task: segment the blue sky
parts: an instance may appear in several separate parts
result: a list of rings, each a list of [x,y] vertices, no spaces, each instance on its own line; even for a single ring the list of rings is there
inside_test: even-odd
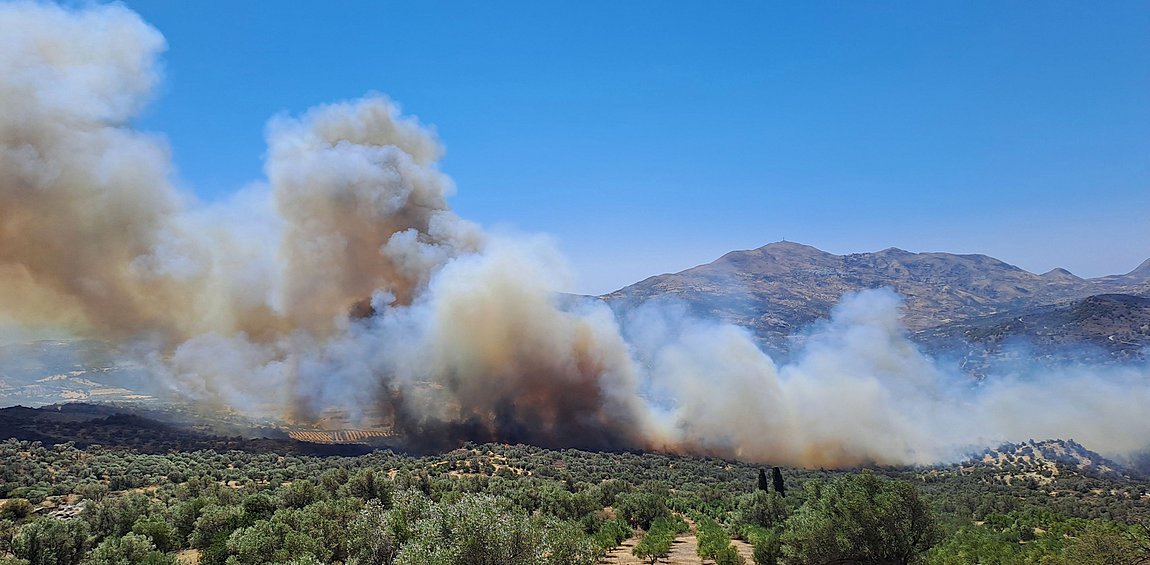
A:
[[[168,136],[183,185],[208,201],[261,177],[264,123],[274,114],[300,112],[313,105],[382,91],[438,131],[449,152],[441,166],[459,185],[451,204],[461,215],[486,226],[552,234],[578,274],[577,291],[603,293],[652,275],[708,262],[729,250],[752,248],[785,238],[840,253],[886,249],[986,253],[1038,273],[1060,265],[1086,277],[1130,271],[1150,255],[1150,3],[975,2],[701,3],[671,2],[412,2],[125,2],[167,37],[164,86],[138,125]]]

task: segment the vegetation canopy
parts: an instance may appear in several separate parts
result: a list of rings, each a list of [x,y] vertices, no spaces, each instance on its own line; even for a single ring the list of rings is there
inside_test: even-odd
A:
[[[231,451],[199,451],[146,454],[127,450],[8,440],[0,444],[0,564],[202,563],[207,564],[306,563],[375,564],[590,564],[626,553],[650,563],[668,557],[691,535],[698,541],[697,558],[721,563],[798,564],[865,563],[878,564],[1039,563],[1061,565],[1150,560],[1146,482],[1123,476],[1090,473],[1068,465],[1054,465],[1048,477],[1024,461],[908,469],[889,468],[861,471],[779,470],[788,492],[785,498],[773,484],[761,491],[759,468],[731,461],[650,453],[604,453],[489,444],[418,457],[382,451],[356,457],[319,457]]]

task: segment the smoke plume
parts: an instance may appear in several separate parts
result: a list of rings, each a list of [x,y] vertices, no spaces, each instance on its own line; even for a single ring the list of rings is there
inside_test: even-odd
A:
[[[967,448],[1026,437],[1073,437],[1096,449],[1119,455],[1145,448],[1150,424],[1140,411],[1150,400],[1150,371],[1143,367],[1070,367],[1051,373],[997,375],[979,386],[921,353],[907,338],[898,318],[902,301],[890,290],[845,296],[830,320],[817,327],[795,362],[779,366],[740,328],[691,318],[673,305],[650,304],[621,319],[599,300],[567,300],[554,291],[565,284],[563,261],[545,237],[489,233],[453,213],[448,204],[454,184],[436,167],[444,149],[431,131],[381,96],[317,107],[300,116],[275,118],[267,129],[266,177],[221,202],[204,204],[173,186],[169,150],[163,138],[129,126],[158,83],[163,36],[126,8],[115,5],[70,10],[48,4],[21,2],[0,5],[0,313],[26,327],[59,328],[120,343],[180,395],[217,405],[308,420],[337,408],[357,420],[391,425],[421,446],[447,446],[466,439],[533,443],[550,447],[649,448],[811,466],[931,462],[958,457]]]

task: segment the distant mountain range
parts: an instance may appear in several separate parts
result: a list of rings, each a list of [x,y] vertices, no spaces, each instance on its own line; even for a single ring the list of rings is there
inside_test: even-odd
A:
[[[1129,273],[1085,280],[1061,268],[1037,275],[989,256],[940,253],[914,253],[894,248],[872,253],[836,255],[794,242],[777,242],[752,250],[731,252],[713,262],[677,273],[655,276],[602,297],[618,310],[626,311],[652,300],[678,300],[698,317],[724,320],[750,329],[773,354],[786,356],[803,328],[827,316],[844,293],[889,286],[905,298],[904,322],[916,340],[933,352],[993,354],[1006,343],[1028,343],[1049,351],[1087,344],[1110,358],[1141,358],[1150,343],[1150,259]]]

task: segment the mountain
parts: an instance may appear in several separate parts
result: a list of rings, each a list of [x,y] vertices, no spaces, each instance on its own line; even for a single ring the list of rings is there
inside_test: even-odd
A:
[[[932,351],[950,353],[970,360],[1012,355],[1014,346],[1022,346],[1028,356],[1061,360],[1069,353],[1075,361],[1088,362],[1142,359],[1150,345],[1150,297],[1121,294],[1103,294],[1057,304],[1023,308],[1005,313],[995,314],[958,321],[919,331],[913,337]]]
[[[766,347],[776,352],[788,350],[788,337],[817,319],[825,318],[844,293],[889,286],[905,298],[904,323],[913,333],[958,322],[1104,294],[1125,294],[1137,297],[1150,296],[1150,259],[1128,274],[1089,279],[1080,278],[1061,268],[1038,275],[983,254],[914,253],[895,248],[872,253],[836,255],[794,242],[777,242],[752,250],[731,252],[713,262],[677,273],[655,276],[602,297],[616,309],[625,311],[652,300],[677,300],[699,317],[719,319],[752,329]]]
[[[1105,281],[1111,281],[1121,285],[1142,285],[1144,288],[1150,285],[1150,259],[1147,259],[1131,272],[1123,275],[1115,275],[1104,277],[1098,280]]]

